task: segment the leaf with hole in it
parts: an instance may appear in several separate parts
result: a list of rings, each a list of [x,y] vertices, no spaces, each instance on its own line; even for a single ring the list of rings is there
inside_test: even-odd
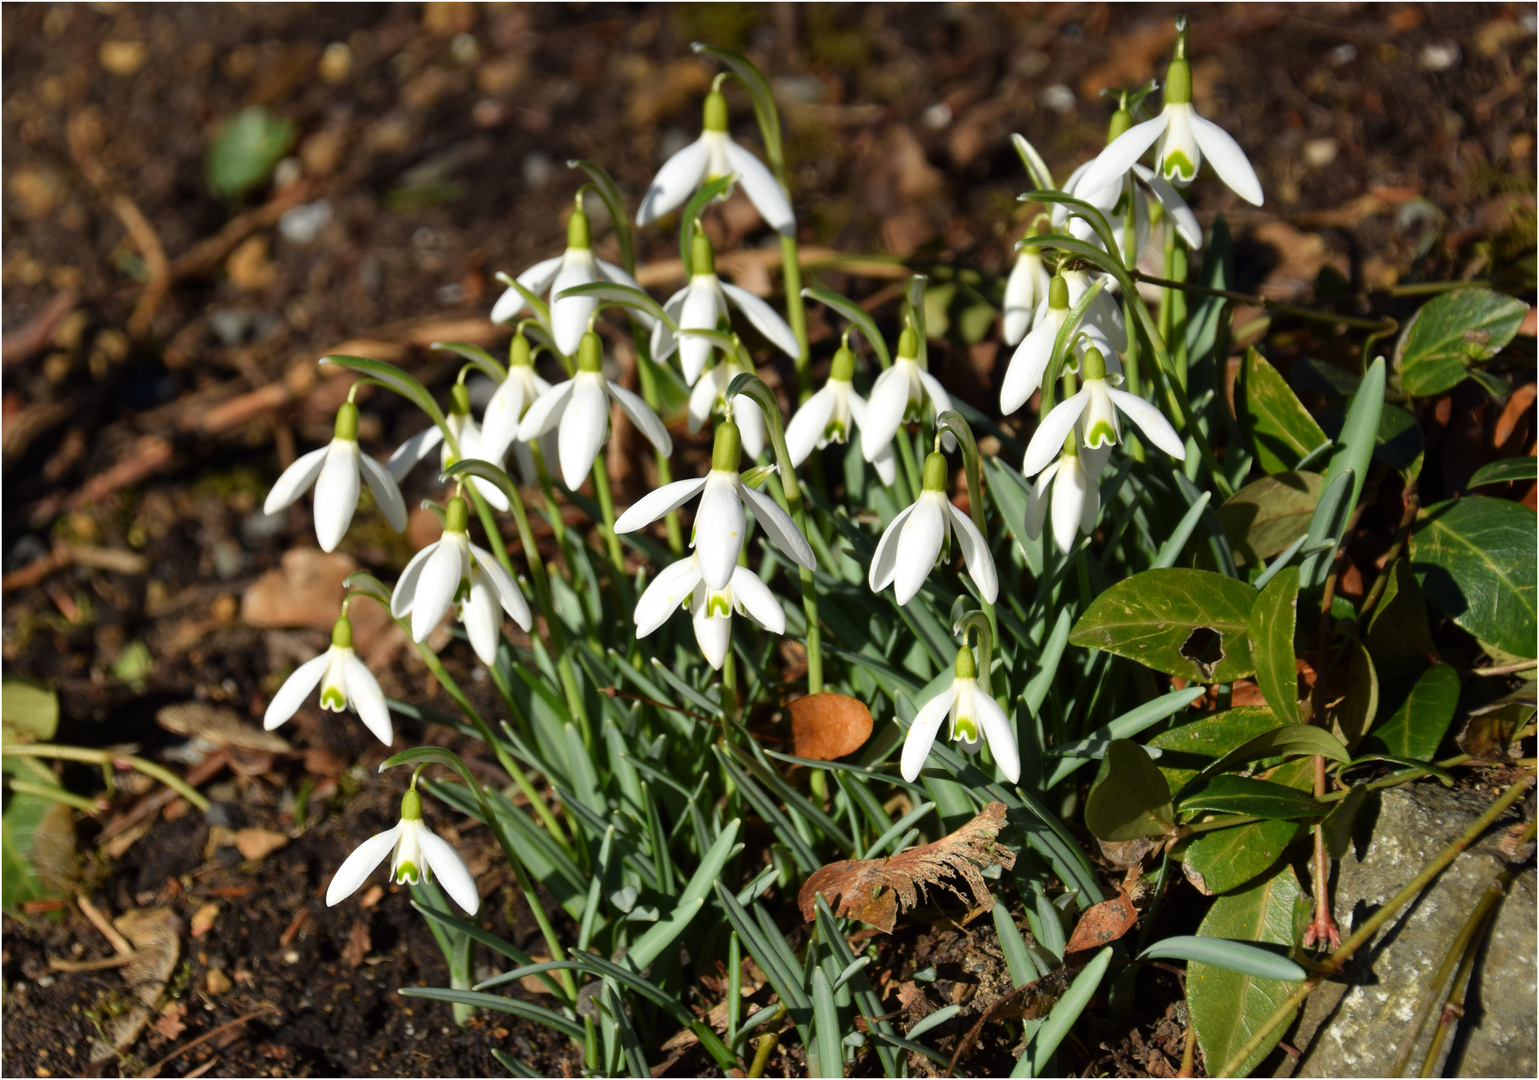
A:
[[[1238,565],[1256,565],[1282,552],[1306,532],[1323,488],[1323,479],[1318,473],[1290,471],[1265,477],[1240,489],[1217,510],[1217,516],[1232,547]]]
[[[295,136],[295,125],[292,120],[277,116],[263,106],[248,106],[221,127],[208,148],[205,163],[207,181],[211,190],[220,197],[233,199],[262,184],[288,150]]]
[[[1186,989],[1192,1023],[1209,1068],[1216,1074],[1244,1046],[1251,1036],[1297,989],[1295,982],[1263,977],[1193,960],[1188,963]],[[1215,900],[1199,927],[1197,936],[1272,945],[1284,952],[1295,945],[1308,905],[1293,869],[1285,866],[1280,871],[1240,892]],[[1233,1075],[1246,1076],[1271,1050],[1289,1026],[1286,1022],[1275,1029]]]
[[[1106,753],[1086,800],[1084,815],[1086,826],[1099,840],[1121,842],[1146,837],[1167,835],[1172,831],[1174,818],[1169,789],[1164,777],[1142,746],[1130,740],[1113,740],[1107,746]]]
[[[1329,808],[1303,792],[1275,783],[1227,774],[1208,776],[1195,782],[1179,797],[1178,810],[1182,813],[1209,813],[1228,814],[1272,820],[1292,820],[1323,816]]]
[[[1243,706],[1208,715],[1171,728],[1149,740],[1149,745],[1162,751],[1158,764],[1172,791],[1180,791],[1188,781],[1231,751],[1278,726],[1278,719],[1265,706]]]
[[[1539,624],[1536,620],[1535,513],[1518,503],[1480,496],[1455,499],[1425,509],[1410,537],[1409,554],[1413,569],[1431,603],[1467,631],[1505,651],[1525,658],[1534,656]]]
[[[1210,895],[1227,893],[1266,873],[1278,860],[1303,828],[1301,822],[1286,820],[1264,820],[1258,822],[1200,833],[1177,848],[1187,878],[1202,891]],[[1313,791],[1313,763],[1307,759],[1281,765],[1267,776],[1268,781],[1304,792]]]
[[[0,721],[5,729],[5,741],[47,741],[53,738],[58,726],[59,708],[57,695],[52,691],[19,678],[7,676],[0,685]]]
[[[1230,682],[1254,673],[1247,636],[1249,611],[1258,593],[1250,586],[1219,573],[1182,568],[1148,569],[1114,584],[1095,599],[1076,624],[1070,639],[1073,644],[1102,649],[1165,673],[1204,683]]]
[[[1326,435],[1277,370],[1253,347],[1248,349],[1242,362],[1235,391],[1235,407],[1242,434],[1264,471],[1273,474],[1296,468],[1302,459],[1326,441]]]
[[[1420,760],[1431,760],[1447,732],[1457,708],[1461,687],[1459,676],[1451,665],[1440,663],[1426,669],[1396,711],[1383,723],[1373,729],[1363,746],[1364,750]]]
[[[1438,296],[1419,309],[1404,330],[1395,352],[1395,364],[1403,389],[1412,396],[1432,396],[1453,388],[1468,375],[1471,366],[1490,360],[1515,337],[1529,306],[1519,299],[1483,289],[1461,289]]]
[[[1299,723],[1297,667],[1295,663],[1294,642],[1299,575],[1298,567],[1288,567],[1273,578],[1260,593],[1251,610],[1249,621],[1250,646],[1256,670],[1256,679],[1265,699],[1278,719],[1286,723]]]
[[[870,736],[873,726],[872,714],[863,703],[846,695],[832,692],[804,696],[793,701],[787,706],[791,716],[793,752],[796,756],[818,760],[831,761],[851,753],[862,746]]]

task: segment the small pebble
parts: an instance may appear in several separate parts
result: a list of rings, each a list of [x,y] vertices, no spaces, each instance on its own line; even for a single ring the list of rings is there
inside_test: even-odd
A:
[[[1358,57],[1358,51],[1354,44],[1347,43],[1336,46],[1328,52],[1328,60],[1333,66],[1340,67],[1351,63]]]
[[[922,116],[922,120],[926,127],[936,131],[943,130],[951,123],[953,116],[951,109],[944,101],[933,105],[926,109]]]
[[[534,190],[542,189],[550,182],[556,170],[555,164],[550,157],[543,153],[536,151],[525,155],[521,162],[522,177],[526,186]]]
[[[333,42],[326,47],[319,61],[318,69],[321,76],[328,83],[336,84],[345,81],[350,73],[352,62],[352,52],[347,44],[340,42]]]
[[[1066,85],[1061,83],[1046,87],[1040,92],[1039,101],[1043,106],[1051,111],[1059,113],[1065,113],[1075,108],[1076,100],[1073,90]]]
[[[1318,168],[1329,165],[1335,161],[1338,153],[1338,145],[1336,139],[1326,138],[1308,140],[1303,147],[1303,157],[1306,164],[1311,167]]]
[[[333,218],[333,208],[329,200],[321,199],[291,209],[284,213],[278,223],[279,231],[285,240],[298,244],[309,244]]]
[[[1448,70],[1457,64],[1462,53],[1456,42],[1444,41],[1425,46],[1419,55],[1420,66],[1425,70],[1435,72]]]

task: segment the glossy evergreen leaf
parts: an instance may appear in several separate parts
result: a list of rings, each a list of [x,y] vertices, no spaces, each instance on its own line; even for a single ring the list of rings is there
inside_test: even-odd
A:
[[[1519,657],[1534,657],[1539,626],[1535,610],[1535,513],[1518,503],[1487,497],[1464,497],[1427,507],[1414,527],[1408,548],[1412,567],[1429,601],[1458,625],[1481,640]]]
[[[1284,723],[1299,723],[1297,671],[1294,652],[1299,574],[1298,568],[1288,567],[1273,578],[1256,598],[1249,617],[1249,636],[1257,683],[1273,713]]]
[[[1270,475],[1296,468],[1301,459],[1327,440],[1326,435],[1277,370],[1255,349],[1247,350],[1241,365],[1235,392],[1235,407],[1241,430],[1262,468]]]
[[[1070,639],[1073,644],[1102,649],[1133,660],[1155,670],[1203,683],[1228,682],[1254,673],[1247,633],[1249,613],[1257,595],[1250,586],[1218,573],[1181,568],[1151,569],[1118,582],[1098,596],[1077,622]]]
[[[1530,456],[1501,459],[1485,464],[1472,476],[1468,484],[1470,488],[1492,484],[1517,483],[1536,480],[1536,459]]]
[[[1470,367],[1491,359],[1513,339],[1529,307],[1518,298],[1482,289],[1469,288],[1451,291],[1436,297],[1418,310],[1404,330],[1395,352],[1395,364],[1403,389],[1412,396],[1432,396],[1453,388],[1467,375]]]
[[[1102,841],[1119,842],[1146,837],[1166,835],[1172,831],[1174,819],[1169,790],[1164,778],[1142,746],[1130,740],[1114,740],[1108,746],[1100,769],[1087,797],[1084,814],[1086,827]]]
[[[1219,774],[1200,779],[1192,783],[1182,794],[1177,808],[1182,814],[1202,812],[1262,818],[1269,820],[1291,820],[1323,816],[1329,808],[1303,792],[1275,783],[1227,774]]]
[[[1260,706],[1244,706],[1206,715],[1171,728],[1149,740],[1149,746],[1162,750],[1158,764],[1172,791],[1179,791],[1192,778],[1230,752],[1278,726],[1278,721],[1268,708]]]
[[[1411,759],[1432,760],[1453,719],[1459,700],[1461,685],[1457,671],[1449,664],[1440,663],[1426,668],[1405,699],[1390,717],[1371,732],[1363,747],[1366,751],[1383,753]]]
[[[1324,487],[1323,479],[1318,473],[1287,471],[1260,479],[1240,489],[1217,510],[1218,517],[1230,542],[1237,564],[1256,565],[1280,553],[1305,534]]]
[[[1207,895],[1217,895],[1229,892],[1265,873],[1281,858],[1285,850],[1304,827],[1299,822],[1287,820],[1263,820],[1258,822],[1205,832],[1192,838],[1182,852],[1183,868],[1188,879]]]

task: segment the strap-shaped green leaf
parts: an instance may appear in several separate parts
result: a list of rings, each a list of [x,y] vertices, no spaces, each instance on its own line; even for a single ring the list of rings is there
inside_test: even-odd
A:
[[[1014,132],[1011,137],[1012,143],[1032,181],[1039,189],[1056,190],[1057,186],[1042,157],[1031,143],[1020,134]]]
[[[850,321],[861,333],[875,353],[882,368],[891,367],[892,360],[889,350],[872,316],[862,307],[848,298],[827,288],[813,286],[802,289],[802,295],[806,298],[815,300],[833,309]]]
[[[430,345],[430,349],[447,351],[460,356],[472,364],[495,381],[500,382],[506,377],[506,370],[488,351],[472,343],[452,341],[450,342],[435,342]]]
[[[1166,938],[1151,945],[1140,954],[1139,960],[1162,959],[1176,959],[1201,962],[1230,971],[1266,979],[1301,982],[1307,977],[1307,971],[1286,957],[1245,942],[1218,938],[1182,935]]]
[[[593,297],[605,303],[643,312],[662,322],[675,333],[679,332],[677,323],[654,298],[639,289],[620,283],[600,281],[583,284],[562,290],[560,297]]]
[[[692,243],[695,223],[707,204],[728,192],[736,179],[736,174],[728,174],[706,183],[690,198],[681,212],[679,239],[681,258],[687,283],[694,274]]]
[[[506,272],[498,271],[495,276],[498,281],[518,292],[533,312],[537,323],[549,334],[553,334],[550,307],[546,302]]]

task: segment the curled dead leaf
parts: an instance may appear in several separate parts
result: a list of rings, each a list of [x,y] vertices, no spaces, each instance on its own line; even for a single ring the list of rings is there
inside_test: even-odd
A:
[[[851,753],[865,743],[873,730],[873,719],[867,706],[856,699],[835,692],[824,692],[799,698],[789,704],[792,729],[793,753],[799,757],[830,761]]]
[[[992,801],[972,820],[936,842],[885,858],[869,860],[846,860],[826,865],[812,874],[801,889],[797,900],[806,922],[815,919],[817,895],[821,894],[834,905],[837,916],[856,918],[891,934],[900,908],[905,912],[918,904],[920,894],[933,884],[943,886],[965,901],[970,898],[950,878],[960,876],[971,891],[973,900],[986,912],[994,902],[980,870],[994,863],[1006,868],[1014,866],[1015,852],[995,840],[1007,817],[1004,804]]]
[[[1137,923],[1137,912],[1128,893],[1119,887],[1118,896],[1093,905],[1084,912],[1077,924],[1065,948],[1065,955],[1101,947],[1124,936]]]

